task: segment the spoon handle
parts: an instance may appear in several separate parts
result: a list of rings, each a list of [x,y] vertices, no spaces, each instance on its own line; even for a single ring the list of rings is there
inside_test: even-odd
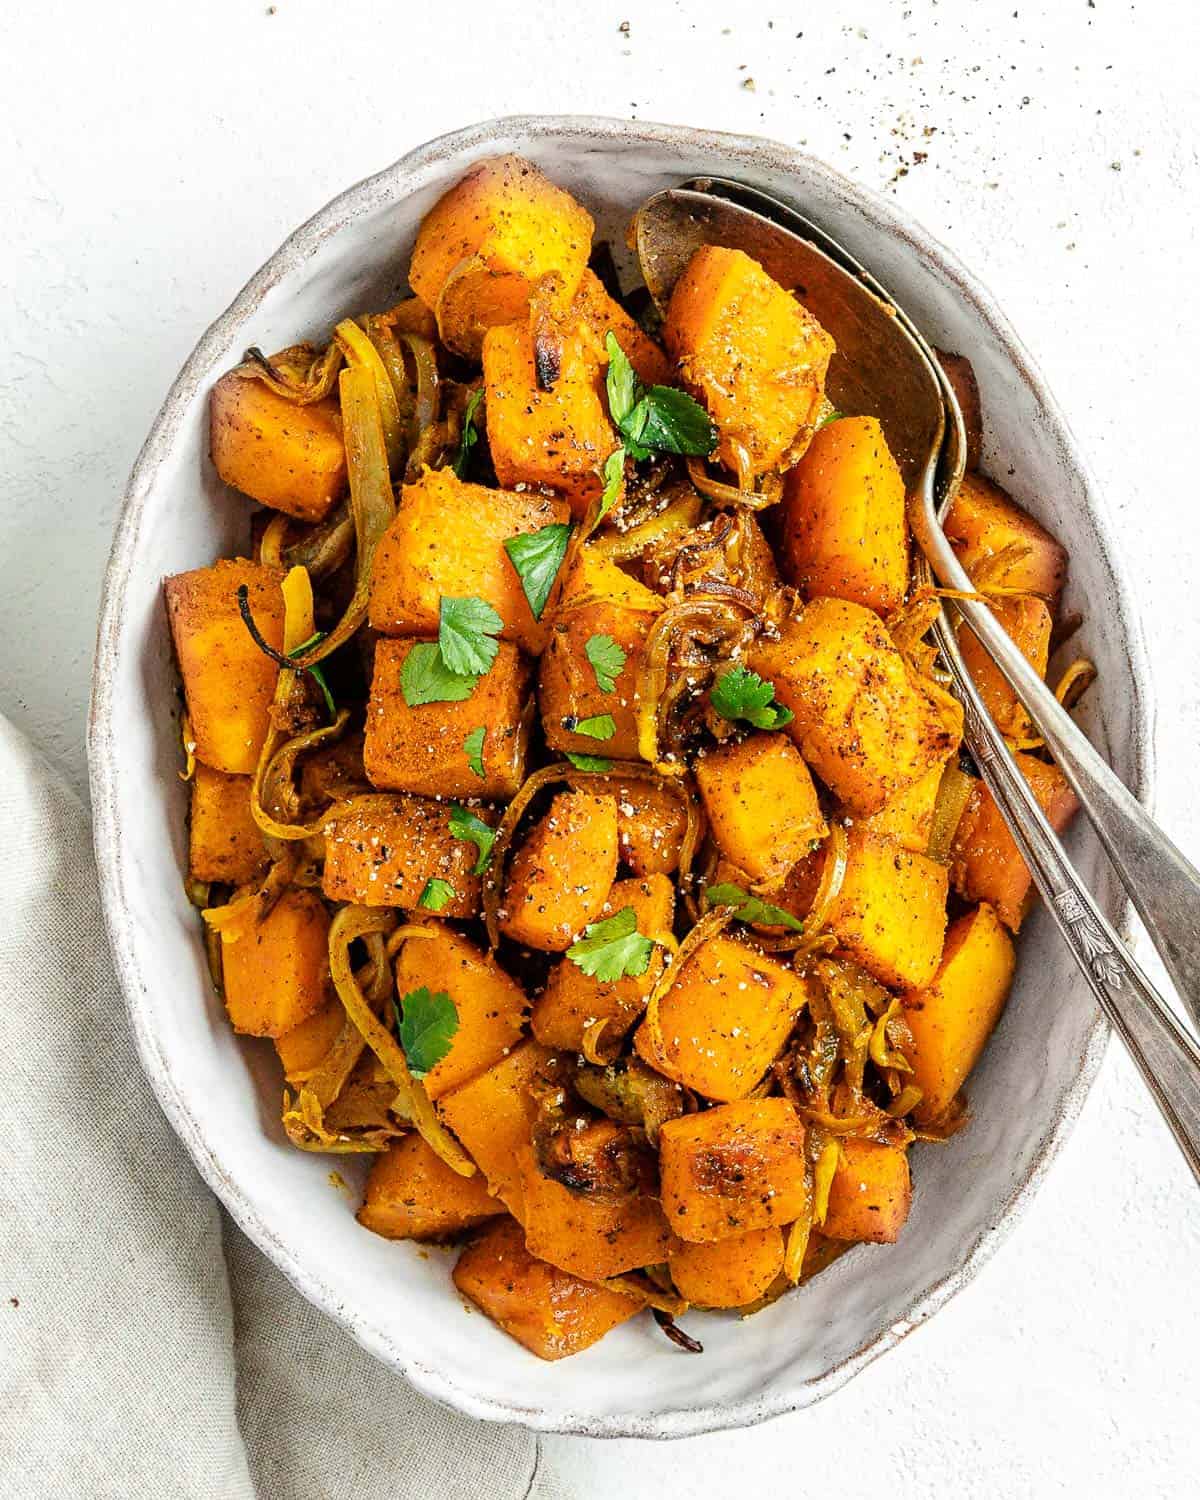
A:
[[[1148,933],[1191,1019],[1200,1028],[1200,874],[1146,812],[1074,723],[987,606],[975,600],[960,599],[954,605],[1010,683],[1074,791],[1098,835]],[[910,517],[921,547],[942,584],[968,592],[973,586],[938,525],[930,525],[925,505],[913,505]]]
[[[962,659],[944,610],[935,628],[940,648],[949,665],[964,709],[966,740],[1024,858],[1051,915],[1107,1018],[1121,1037],[1200,1185],[1200,1048],[1137,965],[1081,881],[978,694]]]

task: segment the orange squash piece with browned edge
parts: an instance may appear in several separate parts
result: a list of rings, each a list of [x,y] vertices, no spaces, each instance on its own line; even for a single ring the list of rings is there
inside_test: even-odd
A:
[[[365,1188],[364,1202],[357,1215],[360,1225],[386,1238],[439,1242],[453,1238],[480,1223],[506,1213],[503,1204],[490,1195],[481,1174],[464,1177],[445,1164],[416,1131],[401,1137],[375,1158]]]
[[[1011,931],[1017,931],[1032,901],[1032,877],[998,808],[982,780],[976,782],[951,843],[951,876],[955,889],[967,901],[993,904],[1001,920]],[[1015,760],[1053,829],[1061,833],[1075,816],[1079,803],[1060,769],[1031,755],[1016,753]]]
[[[610,795],[596,795],[587,791],[563,791],[555,796],[549,809],[533,827],[511,859],[504,892],[500,927],[513,941],[550,952],[563,951],[575,941],[587,925],[599,917],[615,878],[617,865],[617,819],[615,799]]]
[[[707,244],[696,251],[673,290],[663,330],[664,341],[689,389],[706,407],[720,434],[715,457],[747,485],[760,475],[791,466],[805,449],[821,410],[827,368],[835,343],[803,305],[769,276],[760,264],[741,250]]]
[[[986,706],[1002,732],[1011,739],[1021,740],[1032,737],[1035,732],[1031,720],[997,665],[969,627],[961,626],[957,637],[961,656]],[[998,599],[991,606],[997,619],[1039,676],[1044,678],[1047,670],[1053,622],[1049,608],[1041,599],[1031,596]]]
[[[748,653],[747,665],[774,684],[775,696],[795,717],[785,728],[813,770],[855,815],[873,814],[955,751],[962,734],[962,707],[934,683],[916,675],[875,612],[848,600],[821,598],[812,600],[798,617],[783,624],[776,640],[763,641]]]
[[[543,1360],[557,1360],[583,1351],[645,1307],[644,1299],[594,1285],[533,1257],[526,1248],[520,1226],[508,1218],[487,1229],[462,1252],[453,1272],[454,1285],[507,1334]]]
[[[243,584],[248,590],[248,603],[262,636],[276,651],[282,650],[284,609],[280,573],[242,559],[222,559],[213,565],[167,578],[164,587],[168,615],[198,759],[218,772],[251,775],[269,728],[269,713],[278,674],[278,666],[253,640],[239,612],[238,591]]]
[[[328,996],[329,974],[328,951],[329,914],[317,893],[294,887],[286,890],[264,919],[222,935],[221,951],[226,1008],[235,1031],[256,1036],[279,1037],[319,1011]]]
[[[604,1022],[597,1034],[601,1051],[611,1049],[614,1043],[625,1035],[642,1013],[647,996],[662,972],[665,951],[656,944],[645,972],[605,983],[586,974],[574,961],[565,956],[556,963],[531,1013],[531,1029],[538,1040],[548,1047],[581,1053],[586,1032]],[[603,920],[629,906],[636,913],[638,933],[648,937],[673,932],[675,886],[662,874],[614,882],[598,920]]]
[[[580,327],[600,368],[607,368],[609,357],[606,343],[607,333],[612,333],[641,381],[647,386],[670,383],[671,371],[664,351],[608,293],[598,277],[590,269],[584,271],[567,320]]]
[[[308,524],[323,520],[347,489],[347,466],[339,404],[333,396],[303,405],[287,400],[258,379],[230,371],[215,384],[210,397],[210,443],[212,460],[222,480],[262,504]]]
[[[235,776],[214,770],[197,760],[193,772],[189,832],[189,871],[194,880],[239,885],[250,881],[265,868],[268,858],[262,834],[252,815],[250,805],[251,777]]]
[[[467,699],[409,705],[402,686],[403,666],[413,648],[424,643],[411,639],[380,639],[376,644],[370,701],[367,707],[363,757],[366,773],[374,787],[435,797],[512,798],[524,779],[528,736],[529,664],[514,644],[501,640],[490,668],[480,676]],[[482,729],[481,775],[473,768],[466,744],[468,737]]]
[[[804,1127],[792,1104],[781,1097],[726,1103],[708,1110],[667,1121],[660,1129],[661,1202],[668,1221],[679,1238],[705,1244],[753,1229],[790,1224],[804,1212],[809,1201],[805,1177]]]
[[[517,1162],[519,1150],[529,1143],[536,1107],[529,1088],[551,1054],[535,1041],[527,1040],[516,1047],[492,1067],[446,1093],[437,1102],[438,1115],[462,1143],[486,1179],[490,1191],[499,1198],[517,1219],[523,1216],[520,1174]]]
[[[762,732],[715,747],[697,759],[694,771],[713,838],[722,854],[764,887],[780,884],[794,864],[829,833],[828,825],[821,811],[812,777],[801,754],[786,735]]]
[[[1011,985],[1016,961],[1012,941],[991,905],[984,903],[955,920],[949,927],[938,972],[926,987],[907,991],[902,998],[903,1014],[910,1036],[899,1043],[912,1068],[911,1082],[923,1091],[914,1115],[920,1123],[933,1123],[945,1116],[980,1056],[1003,1011]]]
[[[783,1231],[773,1225],[748,1231],[706,1244],[679,1242],[668,1258],[668,1268],[677,1291],[689,1303],[702,1308],[721,1309],[745,1307],[765,1294],[782,1270],[784,1258]]]
[[[884,614],[902,605],[908,585],[908,541],[905,517],[906,492],[903,477],[888,447],[880,422],[875,417],[846,417],[831,422],[816,433],[806,452],[787,476],[780,511],[781,554],[787,578],[809,598],[824,595],[847,599]]]
[[[923,854],[927,851],[933,828],[933,817],[945,768],[945,764],[936,764],[916,781],[899,793],[875,813],[853,819],[860,827],[893,839],[906,849]]]
[[[620,861],[636,875],[670,874],[678,869],[688,822],[687,805],[678,794],[657,783],[615,776],[608,784],[616,796],[618,817],[618,844]]]
[[[430,923],[431,936],[408,938],[401,947],[395,963],[396,992],[400,998],[422,987],[450,995],[459,1021],[447,1052],[422,1079],[428,1097],[436,1099],[502,1060],[519,1042],[529,1004],[522,989],[493,956],[444,923]]]
[[[839,1141],[839,1160],[831,1183],[827,1211],[821,1230],[829,1238],[859,1242],[895,1243],[908,1216],[911,1204],[911,1177],[906,1152],[903,1147],[848,1136]]]
[[[705,1097],[725,1101],[744,1098],[756,1086],[779,1053],[808,997],[805,981],[790,968],[733,938],[717,933],[691,954],[659,1002],[657,1029],[644,1020],[635,1035],[635,1049],[644,1060],[666,1076]]]
[[[431,878],[446,881],[454,893],[437,915],[448,918],[471,917],[479,910],[480,878],[473,873],[479,854],[474,844],[454,836],[449,829],[449,805],[405,794],[378,793],[361,796],[332,809],[324,824],[325,854],[323,889],[328,899],[370,906],[416,908]]]
[[[295,1084],[304,1082],[324,1059],[347,1021],[345,1010],[335,994],[303,1021],[273,1039],[276,1051],[288,1082]]]
[[[944,530],[964,569],[977,584],[1035,594],[1044,599],[1053,611],[1056,606],[1066,577],[1068,558],[1063,546],[1000,487],[979,474],[967,473],[945,519]]]
[[[503,545],[507,540],[569,519],[569,509],[562,501],[535,494],[490,489],[458,480],[450,467],[425,471],[418,481],[404,486],[397,514],[377,547],[372,573],[368,623],[386,636],[438,636],[441,598],[479,597],[499,614],[502,624],[500,635],[535,656],[544,645],[548,628],[533,617],[519,577]]]

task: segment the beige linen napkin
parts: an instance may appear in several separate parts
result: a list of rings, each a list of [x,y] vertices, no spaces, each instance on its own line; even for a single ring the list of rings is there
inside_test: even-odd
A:
[[[167,1126],[138,1064],[103,936],[87,816],[74,794],[0,716],[0,1052],[4,1073],[0,1088],[0,1495],[6,1500],[119,1497],[176,1500],[365,1500],[552,1499],[557,1489],[539,1470],[537,1442],[523,1429],[473,1422],[427,1401],[306,1302],[224,1216]]]

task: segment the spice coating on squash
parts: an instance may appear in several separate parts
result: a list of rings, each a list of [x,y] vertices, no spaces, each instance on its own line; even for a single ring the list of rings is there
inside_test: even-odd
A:
[[[193,879],[204,882],[219,882],[238,885],[249,881],[266,867],[268,857],[261,832],[252,815],[250,805],[251,780],[250,776],[232,776],[212,769],[198,760],[193,772],[189,833],[189,869]]]
[[[783,1269],[784,1244],[782,1231],[774,1225],[733,1235],[718,1241],[702,1244],[679,1242],[669,1256],[668,1267],[677,1291],[688,1302],[698,1307],[718,1309],[745,1307],[765,1294]]]
[[[505,1213],[504,1205],[491,1195],[481,1174],[465,1177],[450,1169],[415,1131],[401,1138],[376,1157],[366,1183],[364,1202],[356,1217],[361,1225],[382,1237],[437,1242],[453,1238],[480,1223]]]
[[[1063,546],[999,486],[978,474],[967,473],[945,518],[944,531],[966,572],[978,586],[997,586],[1038,595],[1054,609],[1066,579],[1067,555]]]
[[[566,950],[601,913],[615,877],[617,865],[617,811],[614,797],[581,791],[560,792],[514,854],[509,867],[500,922],[501,930],[514,941],[549,952]]]
[[[287,889],[267,915],[258,922],[242,924],[237,936],[223,936],[221,941],[225,1004],[235,1030],[249,1035],[278,1037],[298,1026],[322,1007],[329,992],[328,934],[330,919],[324,904],[314,892],[295,888]]]
[[[473,872],[478,853],[476,846],[450,833],[448,805],[410,795],[381,793],[360,796],[332,810],[324,824],[325,854],[323,889],[328,899],[364,905],[415,908],[431,878],[446,881],[454,893],[438,915],[449,918],[473,916],[479,909],[480,879]]]
[[[891,1244],[897,1240],[910,1211],[912,1190],[908,1159],[904,1148],[865,1139],[847,1138],[839,1143],[839,1160],[831,1183],[827,1212],[821,1228],[828,1238]]]
[[[210,441],[212,461],[221,479],[260,503],[305,523],[322,520],[347,489],[347,465],[339,405],[333,397],[302,405],[285,399],[258,379],[230,371],[215,384],[210,399]]]
[[[779,286],[754,259],[739,250],[709,245],[697,250],[673,291],[664,327],[664,339],[686,385],[705,405],[720,433],[716,456],[723,465],[746,483],[772,470],[789,468],[806,448],[824,400],[824,381],[835,343],[801,303]]]

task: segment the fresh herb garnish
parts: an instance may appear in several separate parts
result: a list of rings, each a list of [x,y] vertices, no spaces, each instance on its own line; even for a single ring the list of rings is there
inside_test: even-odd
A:
[[[832,409],[818,420],[814,431],[819,431],[826,426],[843,418],[844,414],[835,409]]]
[[[249,602],[249,587],[243,583],[237,590],[236,599],[240,615],[252,639],[261,651],[283,668],[307,672],[321,690],[330,720],[335,720],[337,711],[335,701],[319,664],[297,668],[295,659],[325,639],[328,632],[317,632],[286,655],[272,647],[263,636],[254,618]]]
[[[604,714],[579,719],[569,716],[564,720],[564,727],[569,731],[593,739],[601,741],[611,739],[615,733],[615,722],[612,715]]]
[[[794,716],[790,710],[774,701],[774,686],[739,663],[718,680],[711,691],[710,700],[713,708],[726,719],[747,722],[759,729],[770,730],[778,729],[791,722]]]
[[[485,772],[482,755],[486,734],[486,727],[480,726],[468,733],[463,739],[463,749],[467,757],[469,769],[481,779],[485,778]]]
[[[504,548],[516,571],[535,620],[540,620],[567,550],[571,527],[565,523],[552,523],[533,532],[520,534],[505,541]]]
[[[803,924],[791,913],[754,895],[731,883],[722,883],[705,887],[705,897],[711,906],[733,908],[736,918],[743,922],[782,926],[798,932],[803,930]]]
[[[626,652],[607,634],[598,634],[590,637],[585,645],[585,654],[594,671],[597,684],[601,692],[609,693],[614,690],[616,677],[621,673],[626,661]]]
[[[398,1007],[393,999],[398,1037],[410,1070],[415,1078],[423,1078],[448,1054],[459,1025],[459,1017],[453,1002],[445,992],[433,992],[423,986],[404,995]]]
[[[474,875],[481,875],[488,867],[497,832],[462,805],[456,803],[451,806],[449,817],[449,830],[454,837],[473,843],[479,852],[479,857],[472,871]]]
[[[498,642],[495,638],[503,628],[503,620],[493,607],[481,599],[473,596],[459,598],[442,596],[440,600],[438,646],[445,666],[455,674],[479,676],[489,671],[498,651]]]
[[[625,907],[611,917],[586,926],[584,936],[567,949],[567,957],[587,975],[605,983],[614,982],[626,976],[636,977],[646,973],[654,943],[637,931],[637,915],[632,907]]]
[[[604,757],[566,751],[565,754],[570,763],[578,769],[584,771],[601,773],[611,771],[612,761]]]
[[[700,405],[682,390],[662,385],[644,387],[613,333],[609,331],[605,339],[609,360],[606,382],[610,415],[621,437],[626,452],[636,460],[646,459],[652,452],[666,452],[692,456],[708,456],[718,443],[716,428]]]
[[[609,512],[619,497],[624,478],[625,448],[620,446],[610,454],[603,467],[604,486],[594,524],[598,524]]]
[[[418,901],[418,907],[434,912],[441,912],[456,895],[454,888],[446,881],[440,878],[432,877],[427,882]]]
[[[476,446],[479,436],[475,421],[478,410],[484,399],[484,390],[478,389],[471,393],[464,411],[458,449],[452,465],[453,471],[458,479],[465,480],[468,471],[472,449]]]
[[[400,683],[405,702],[410,706],[436,702],[459,702],[470,697],[478,682],[476,674],[464,675],[450,670],[445,663],[438,643],[423,642],[412,645],[400,669]]]

